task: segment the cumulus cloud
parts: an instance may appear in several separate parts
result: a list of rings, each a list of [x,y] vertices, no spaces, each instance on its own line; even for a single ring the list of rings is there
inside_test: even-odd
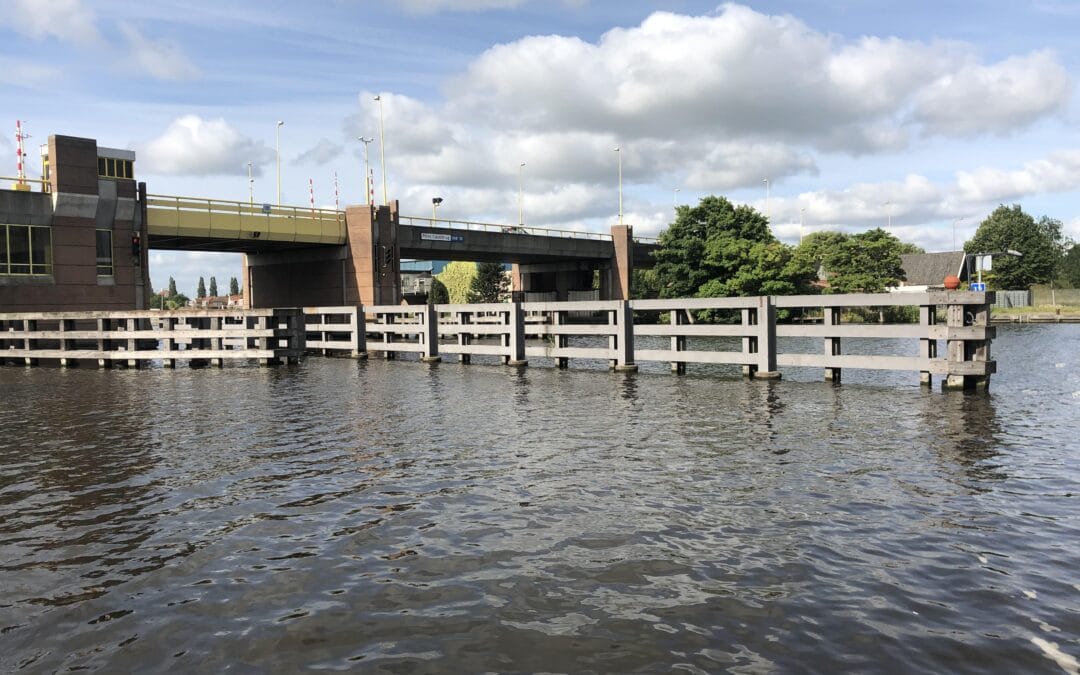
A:
[[[274,161],[275,155],[273,150],[242,135],[222,118],[205,120],[195,115],[186,115],[173,121],[161,136],[136,146],[140,165],[152,173],[196,176],[242,174],[247,172],[247,162],[252,162],[257,169],[261,164]]]
[[[198,75],[198,70],[187,58],[178,44],[169,40],[152,40],[144,36],[134,25],[125,22],[120,24],[119,28],[128,46],[130,60],[137,68],[156,78],[166,80],[182,80],[194,78]]]
[[[7,25],[18,32],[36,39],[52,38],[84,44],[94,43],[100,40],[93,12],[84,7],[81,0],[15,0],[9,9],[13,11],[8,18]]]
[[[324,165],[340,156],[344,148],[339,144],[333,142],[326,138],[321,138],[316,144],[296,157],[294,163],[310,163],[318,165]]]

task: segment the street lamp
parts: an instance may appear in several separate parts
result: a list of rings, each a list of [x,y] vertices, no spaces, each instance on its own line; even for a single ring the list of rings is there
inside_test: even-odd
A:
[[[252,161],[247,163],[248,172],[249,194],[249,206],[253,206],[253,182],[252,171],[253,165]]]
[[[365,195],[365,199],[364,203],[370,205],[371,203],[371,196],[370,173],[368,147],[370,143],[375,139],[362,136],[356,138],[364,144],[364,173]]]
[[[623,225],[623,204],[622,181],[622,163],[620,146],[614,147],[614,151],[618,156],[618,178],[619,214],[619,226]]]
[[[432,225],[435,225],[437,207],[440,206],[444,199],[440,197],[433,197],[432,200]]]
[[[520,162],[518,169],[518,195],[519,217],[519,227],[524,227],[523,210],[523,190],[522,177],[523,169],[527,164],[524,162]]]
[[[766,215],[767,221],[771,222],[770,192],[770,181],[767,177],[763,179],[766,189]]]
[[[277,181],[277,205],[281,206],[281,173],[280,150],[280,128],[284,125],[284,121],[279,120],[276,125],[275,134],[276,165]]]
[[[977,282],[979,285],[979,290],[985,290],[982,284],[982,272],[985,265],[985,259],[992,259],[993,256],[1001,256],[1005,255],[1015,257],[1023,257],[1023,253],[1014,249],[1008,249],[1003,251],[969,254],[965,257],[972,257],[976,258],[976,263],[978,275]]]
[[[800,244],[804,243],[803,242],[804,236],[804,222],[805,208],[801,206],[800,211]]]
[[[680,188],[676,187],[674,188],[673,189],[673,208],[676,212],[677,210],[677,196],[680,191]]]
[[[382,177],[383,198],[384,205],[388,205],[387,178],[386,174],[385,161],[384,123],[383,118],[383,107],[381,95],[378,95],[373,98],[378,103],[379,113],[380,149],[380,158]]]
[[[891,201],[887,201],[882,205],[885,207],[887,215],[887,227],[891,229]]]

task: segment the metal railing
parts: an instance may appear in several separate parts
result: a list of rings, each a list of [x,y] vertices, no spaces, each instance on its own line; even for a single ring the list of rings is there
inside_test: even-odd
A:
[[[400,224],[410,226],[510,234],[521,234],[562,238],[568,238],[607,241],[611,241],[613,237],[609,234],[570,230],[561,230],[528,226],[496,224],[471,221],[427,218],[401,215],[398,220]]]

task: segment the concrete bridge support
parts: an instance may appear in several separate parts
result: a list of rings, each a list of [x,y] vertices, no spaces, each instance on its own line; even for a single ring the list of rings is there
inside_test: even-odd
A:
[[[342,246],[246,255],[244,260],[245,306],[260,308],[268,307],[397,304],[401,302],[400,275],[400,257],[397,238],[398,216],[398,201],[388,206],[364,205],[346,207],[347,243]]]
[[[573,261],[536,264],[514,264],[512,270],[513,292],[555,292],[557,301],[567,300],[569,291],[588,290],[594,288],[594,277],[599,276],[599,300],[630,300],[633,269],[633,226],[617,225],[610,228],[615,251],[609,260]]]

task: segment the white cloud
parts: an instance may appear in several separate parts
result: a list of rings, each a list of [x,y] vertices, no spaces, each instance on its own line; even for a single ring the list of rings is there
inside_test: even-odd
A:
[[[0,56],[0,84],[33,88],[38,88],[47,82],[52,82],[61,76],[61,71],[57,68]]]
[[[9,9],[13,11],[6,19],[7,25],[16,31],[36,39],[52,37],[62,41],[69,41],[82,44],[96,43],[101,39],[95,24],[95,18],[93,12],[87,9],[80,0],[15,0]]]
[[[462,11],[467,12],[497,9],[513,9],[523,4],[525,0],[399,0],[399,5],[409,12],[426,14],[444,11]]]
[[[961,136],[985,132],[1004,133],[1026,126],[1049,113],[1063,109],[1071,94],[1072,84],[1068,73],[1048,51],[1039,51],[1026,56],[1013,57],[992,65],[970,64],[942,75],[921,93],[915,111],[915,116],[930,133]]]
[[[340,156],[344,149],[342,145],[335,143],[324,137],[319,140],[316,144],[296,157],[294,163],[312,163],[318,165],[324,165]]]
[[[128,58],[140,70],[156,78],[164,80],[183,80],[195,78],[200,72],[185,56],[178,44],[169,40],[152,40],[142,35],[134,25],[123,21],[118,25],[130,51]]]
[[[253,162],[255,166],[274,161],[275,155],[273,150],[242,135],[223,119],[204,120],[196,115],[186,115],[173,121],[161,136],[136,146],[140,165],[152,173],[180,175],[237,175],[246,173],[247,162]]]

